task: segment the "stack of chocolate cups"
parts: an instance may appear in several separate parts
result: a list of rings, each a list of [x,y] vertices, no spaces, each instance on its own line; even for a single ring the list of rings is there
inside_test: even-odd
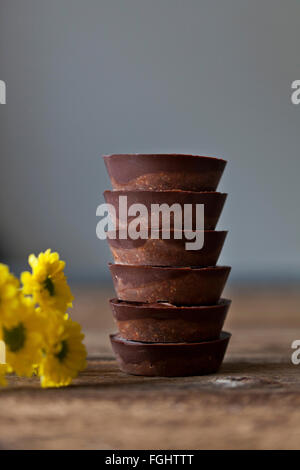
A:
[[[119,229],[114,237],[107,237],[116,264],[109,265],[117,297],[109,301],[119,333],[111,336],[112,346],[121,370],[131,374],[149,376],[182,376],[207,374],[216,372],[222,363],[230,337],[229,333],[221,332],[230,304],[230,300],[222,299],[221,295],[230,271],[229,266],[217,266],[217,262],[228,232],[215,230],[227,195],[216,190],[226,164],[224,159],[192,155],[170,154],[122,154],[103,156],[114,191],[104,191],[105,201],[113,207]],[[155,237],[151,236],[151,205],[165,203],[170,207],[174,204],[179,204],[184,212],[185,203],[194,206],[204,204],[204,244],[200,250],[186,250],[186,234],[174,236],[175,228],[168,239],[163,238],[160,219],[157,227],[152,227],[159,233]],[[134,204],[143,204],[147,209],[144,222],[150,237],[134,239],[119,236],[123,224],[119,211],[119,196],[127,196],[127,208]],[[193,210],[191,228],[195,230],[195,214]],[[139,221],[143,226],[143,215],[140,214]],[[128,217],[127,224],[135,217]]]

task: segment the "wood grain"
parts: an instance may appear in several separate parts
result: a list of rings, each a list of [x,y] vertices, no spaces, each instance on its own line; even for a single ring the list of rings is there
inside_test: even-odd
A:
[[[226,294],[234,300],[225,328],[234,334],[222,368],[218,374],[203,377],[171,378],[148,378],[125,375],[118,370],[106,336],[114,329],[106,299],[113,293],[93,286],[88,288],[78,288],[75,292],[76,301],[73,317],[83,323],[89,354],[88,369],[69,388],[56,390],[40,390],[37,379],[20,379],[12,376],[9,388],[0,390],[0,448],[11,449],[300,449],[300,366],[291,365],[291,344],[294,339],[300,339],[299,288],[256,288],[236,287]]]

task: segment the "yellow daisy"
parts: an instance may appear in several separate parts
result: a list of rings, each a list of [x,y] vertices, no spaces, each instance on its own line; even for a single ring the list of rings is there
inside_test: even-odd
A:
[[[71,320],[68,315],[62,316],[54,312],[50,315],[45,334],[45,348],[42,360],[40,364],[39,371],[42,387],[59,387],[69,385],[75,377],[77,377],[79,371],[83,370],[86,366],[86,350],[83,341],[84,336],[81,331],[81,327],[78,323]]]
[[[11,312],[16,306],[18,302],[19,282],[17,278],[10,273],[8,266],[0,263],[0,322],[4,315],[10,314]]]
[[[14,310],[13,315],[6,316],[3,321],[0,328],[0,340],[4,341],[6,346],[6,360],[9,372],[14,372],[20,376],[26,376],[30,377],[33,373],[35,364],[39,363],[41,357],[42,337],[42,333],[44,329],[44,325],[43,320],[35,310],[32,299],[25,298],[19,297],[18,305]]]
[[[7,365],[5,364],[0,363],[0,386],[6,386],[7,384],[5,376],[7,371]]]
[[[66,309],[72,306],[73,297],[70,289],[68,285],[66,277],[64,273],[65,262],[59,259],[59,254],[48,249],[46,252],[40,253],[38,257],[32,254],[29,257],[28,261],[32,269],[32,273],[28,272],[22,272],[21,279],[23,286],[23,291],[24,295],[32,295],[35,302],[39,304],[44,309],[53,309],[65,313]]]

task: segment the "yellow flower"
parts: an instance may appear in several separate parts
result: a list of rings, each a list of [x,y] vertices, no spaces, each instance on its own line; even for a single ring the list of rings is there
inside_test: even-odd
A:
[[[24,295],[32,295],[35,302],[39,304],[44,309],[53,309],[65,313],[66,309],[72,306],[73,297],[70,289],[68,285],[66,277],[64,273],[65,264],[66,263],[59,259],[59,254],[48,249],[47,251],[39,254],[38,258],[31,253],[28,260],[33,272],[23,272],[21,276],[21,280],[23,284],[23,291]]]
[[[5,376],[7,371],[7,365],[5,364],[0,363],[0,386],[6,386],[7,384]]]
[[[18,305],[14,310],[14,314],[4,318],[0,328],[0,340],[4,341],[6,346],[6,361],[8,365],[8,372],[14,372],[20,376],[26,376],[30,377],[33,373],[35,364],[39,363],[41,358],[42,334],[44,327],[43,320],[37,312],[34,307],[32,299],[25,298],[19,297]]]
[[[8,266],[0,263],[0,323],[4,315],[9,315],[16,306],[18,302],[19,280],[11,274],[9,270]]]
[[[59,387],[69,385],[75,377],[77,377],[79,371],[83,370],[86,366],[86,350],[84,344],[82,343],[84,336],[81,331],[81,327],[78,323],[71,320],[67,315],[63,316],[53,311],[49,318],[45,335],[45,348],[42,360],[40,364],[39,371],[42,387]]]

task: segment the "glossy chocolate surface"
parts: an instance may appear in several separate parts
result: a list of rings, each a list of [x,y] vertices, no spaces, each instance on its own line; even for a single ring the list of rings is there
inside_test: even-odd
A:
[[[169,233],[170,239],[163,239],[163,232],[159,231],[157,235],[160,239],[152,239],[150,233],[145,234],[150,238],[133,240],[129,238],[127,239],[120,239],[119,232],[116,232],[116,239],[111,238],[114,234],[108,233],[108,242],[115,261],[118,264],[164,266],[212,266],[216,265],[226,237],[227,231],[204,231],[204,246],[199,250],[186,250],[186,243],[191,241],[184,237],[184,232],[179,232],[181,239],[174,239],[174,231]]]
[[[221,299],[216,305],[206,306],[177,306],[165,303],[146,304],[138,303],[130,303],[111,298],[110,303],[112,310],[113,316],[120,334],[124,339],[135,341],[150,342],[195,342],[213,340],[219,338],[231,301],[226,299]]]
[[[174,204],[180,204],[182,215],[182,227],[184,227],[184,204],[191,204],[193,209],[192,216],[192,229],[200,228],[196,226],[196,204],[203,204],[204,208],[205,230],[214,230],[218,221],[224,205],[227,195],[226,193],[212,192],[203,192],[181,191],[173,190],[175,191],[105,191],[104,196],[106,203],[111,204],[114,208],[116,212],[116,217],[119,223],[123,228],[126,224],[122,224],[119,218],[119,196],[127,196],[127,205],[128,207],[134,204],[143,204],[147,209],[148,217],[145,221],[141,217],[141,227],[162,229],[162,225],[161,218],[158,225],[151,226],[151,204],[168,204],[170,207]],[[174,213],[171,211],[171,228],[174,228]],[[136,217],[127,217],[128,223]]]
[[[231,268],[227,266],[208,267],[204,268],[178,267],[162,267],[110,264],[109,266],[112,276],[117,297],[121,300],[136,302],[154,303],[159,301],[172,303],[178,305],[209,305],[217,303],[219,300]]]
[[[226,164],[225,160],[219,158],[195,155],[175,154],[115,154],[103,156],[112,185],[114,189],[127,190],[143,189],[148,190],[177,189],[196,191],[215,191],[224,170]]]
[[[110,335],[112,347],[121,370],[129,374],[149,376],[166,376],[170,377],[175,376],[203,375],[216,372],[221,365],[227,348],[230,337],[230,333],[222,332],[220,338],[214,341],[194,343],[144,343],[125,340],[118,335]]]

